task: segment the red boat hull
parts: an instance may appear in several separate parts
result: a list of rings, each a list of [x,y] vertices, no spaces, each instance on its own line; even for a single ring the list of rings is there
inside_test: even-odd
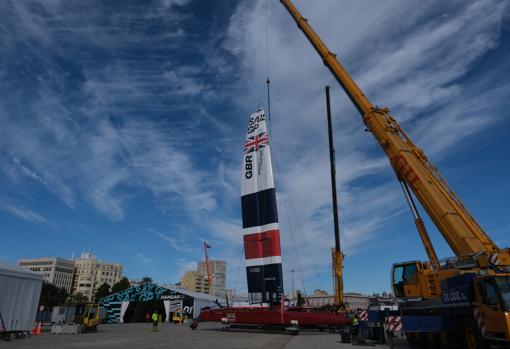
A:
[[[206,309],[202,310],[199,316],[199,321],[217,322],[221,322],[226,318],[228,323],[233,324],[259,325],[282,326],[291,326],[297,321],[298,326],[303,327],[325,326],[334,327],[340,327],[351,324],[351,319],[343,313],[337,313],[321,311],[307,311],[285,310],[276,307],[274,308],[224,308]]]

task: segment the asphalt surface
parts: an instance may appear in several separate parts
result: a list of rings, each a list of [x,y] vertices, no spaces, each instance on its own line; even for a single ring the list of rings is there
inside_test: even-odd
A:
[[[240,330],[222,331],[222,324],[206,323],[200,323],[199,328],[193,332],[187,325],[169,324],[160,324],[159,331],[154,334],[150,325],[141,323],[134,324],[100,325],[97,333],[75,334],[52,334],[44,331],[41,335],[4,342],[0,342],[0,348],[16,348],[20,349],[45,348],[57,349],[78,348],[106,348],[110,349],[131,348],[154,349],[165,348],[216,349],[303,349],[356,348],[351,344],[341,343],[339,334],[335,333],[312,331],[302,331],[296,336],[292,336],[285,333],[266,333],[258,331]],[[401,339],[393,348],[400,349],[408,348]],[[378,345],[374,348],[389,348],[389,345]]]

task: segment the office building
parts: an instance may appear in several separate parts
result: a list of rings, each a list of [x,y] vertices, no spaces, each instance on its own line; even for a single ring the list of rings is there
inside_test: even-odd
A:
[[[209,283],[206,262],[199,262],[196,271],[189,271],[185,273],[181,280],[181,287],[197,292],[207,293],[222,299],[226,296],[226,262],[218,260],[209,260],[209,271],[211,275],[211,284]]]
[[[31,270],[38,273],[43,276],[43,280],[54,285],[59,288],[64,288],[69,293],[71,292],[73,283],[73,278],[75,266],[75,262],[72,260],[68,260],[56,257],[48,257],[46,258],[26,259],[18,260],[17,265],[25,269]]]

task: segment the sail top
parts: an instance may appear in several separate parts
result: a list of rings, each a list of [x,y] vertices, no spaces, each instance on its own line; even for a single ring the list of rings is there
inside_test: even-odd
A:
[[[263,110],[259,109],[257,112],[250,115],[248,125],[246,139],[244,145],[243,175],[241,193],[242,196],[272,188],[274,188],[274,184],[269,145],[269,137],[266,124],[266,117]]]

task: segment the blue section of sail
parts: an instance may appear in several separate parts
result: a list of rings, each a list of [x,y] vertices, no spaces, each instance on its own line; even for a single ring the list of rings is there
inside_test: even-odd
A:
[[[263,190],[255,193],[246,195],[241,197],[242,212],[243,228],[255,227],[278,222],[277,210],[275,192],[274,187],[269,189]]]
[[[270,303],[279,302],[280,298],[283,293],[282,272],[282,266],[280,262],[276,264],[272,264],[248,267],[246,268],[248,283],[248,292],[250,296],[250,303]]]

